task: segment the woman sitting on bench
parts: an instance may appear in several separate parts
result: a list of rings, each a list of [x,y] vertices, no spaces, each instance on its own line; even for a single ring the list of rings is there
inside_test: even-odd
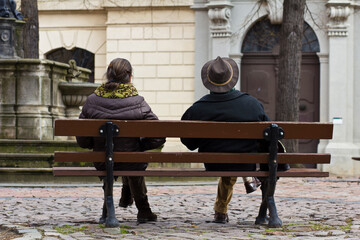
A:
[[[138,95],[136,88],[131,84],[132,74],[132,66],[128,60],[120,58],[113,59],[107,68],[106,77],[108,81],[97,88],[94,93],[89,96],[82,109],[80,116],[83,119],[105,119],[128,120],[158,120],[157,116],[152,112],[150,107],[146,102],[143,97]],[[149,205],[147,195],[147,190],[144,177],[140,176],[135,176],[131,177],[122,177],[123,187],[119,206],[125,208],[133,203],[133,199],[138,210],[137,219],[139,223],[157,220],[157,215],[152,212]],[[114,152],[138,152],[158,148],[165,143],[165,138],[114,138]],[[92,149],[95,151],[105,151],[105,138],[77,137],[78,144],[82,147]],[[126,163],[114,162],[114,170],[146,170],[148,163]],[[97,170],[106,170],[105,162],[94,163]]]

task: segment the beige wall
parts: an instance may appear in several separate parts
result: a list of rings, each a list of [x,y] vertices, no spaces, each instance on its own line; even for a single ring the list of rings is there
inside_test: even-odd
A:
[[[45,1],[39,0],[40,42],[40,55],[44,57],[47,52],[62,47],[69,49],[76,47],[85,49],[95,54],[95,82],[102,82],[106,66],[113,58],[120,57],[129,59],[134,68],[134,84],[150,105],[155,113],[162,119],[179,119],[183,113],[194,100],[194,50],[195,26],[194,12],[190,8],[192,1],[91,1],[64,1],[69,3],[67,4],[59,0]],[[164,7],[141,7],[152,2],[153,6],[162,3]]]
[[[129,59],[134,69],[133,83],[140,93],[144,97],[158,117],[163,120],[180,119],[184,111],[194,102],[195,14],[191,7],[193,0],[182,0],[143,1],[135,0],[131,1],[61,0],[38,0],[39,8],[40,42],[40,56],[44,57],[46,53],[52,50],[63,47],[69,50],[76,47],[85,49],[95,54],[95,82],[104,82],[103,77],[108,63],[113,59],[119,57]],[[168,139],[166,148],[173,148],[172,150],[184,150],[183,146],[176,141]]]
[[[117,57],[121,57],[129,59],[133,65],[134,69],[134,84],[146,99],[158,116],[163,119],[178,119],[189,105],[193,102],[194,78],[194,17],[193,12],[190,8],[170,9],[157,9],[151,10],[140,8],[128,10],[113,10],[108,12],[106,51],[107,49],[106,60],[107,64],[113,59]]]

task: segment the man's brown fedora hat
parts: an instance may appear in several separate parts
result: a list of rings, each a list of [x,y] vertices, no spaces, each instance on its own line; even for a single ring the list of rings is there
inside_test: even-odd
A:
[[[217,57],[216,59],[208,61],[202,68],[201,73],[202,80],[205,87],[211,91],[220,93],[230,91],[234,87],[238,80],[239,74],[239,70],[237,65],[235,61],[230,58],[225,58]]]

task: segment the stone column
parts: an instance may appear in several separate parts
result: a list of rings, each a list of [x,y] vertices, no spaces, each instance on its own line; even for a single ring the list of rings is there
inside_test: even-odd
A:
[[[52,117],[53,121],[60,118],[64,118],[65,116],[65,106],[62,100],[62,96],[60,91],[59,88],[59,84],[62,82],[67,82],[66,77],[69,66],[69,65],[64,63],[47,60],[43,60],[44,64],[49,65],[51,69],[50,76],[51,80],[51,104],[49,108],[49,111]]]
[[[24,59],[18,62],[16,70],[17,74],[16,85],[16,97],[17,103],[16,107],[17,123],[17,139],[28,139],[49,140],[53,138],[52,118],[49,111],[49,108],[51,104],[51,92],[50,65],[41,64],[40,59]]]
[[[241,73],[241,61],[243,54],[241,53],[230,53],[229,56],[231,58],[237,63],[239,70],[239,79],[236,85],[235,84],[235,89],[240,90],[241,90],[241,83],[240,79]]]
[[[210,20],[210,24],[211,44],[211,58],[213,59],[218,56],[225,57],[229,57],[230,47],[230,40],[232,32],[231,29],[231,9],[233,6],[230,1],[211,0],[207,5],[208,9],[208,15]]]
[[[332,173],[343,176],[356,174],[355,172],[359,173],[360,169],[354,169],[354,162],[351,157],[358,154],[359,150],[357,146],[353,143],[353,132],[354,128],[353,124],[354,104],[354,79],[353,74],[354,70],[353,53],[353,48],[354,44],[352,39],[353,35],[353,31],[349,23],[353,17],[351,14],[353,11],[350,5],[350,1],[344,0],[331,0],[327,2],[328,14],[330,20],[328,24],[329,50],[329,119],[334,122],[334,132],[333,139],[326,147],[326,152],[332,153],[332,160],[330,166],[324,168]]]
[[[320,122],[329,122],[329,102],[328,104],[329,96],[329,80],[328,82],[329,76],[329,55],[327,54],[318,54],[320,65],[320,87],[321,85],[320,92]],[[329,141],[330,140],[320,140],[320,142],[318,146],[318,152],[320,153],[324,153],[327,145],[328,145]],[[322,165],[318,165],[319,167],[317,168],[322,169]]]
[[[210,42],[211,44],[210,37],[209,26],[208,9],[206,5],[207,1],[205,0],[194,0],[194,4],[191,8],[195,11],[195,74],[194,72],[195,80],[195,100],[197,100],[210,92],[203,85],[201,77],[201,70],[204,64],[211,59],[209,48],[210,50]]]
[[[16,60],[8,60],[0,59],[0,139],[16,139],[16,115],[15,111],[16,99],[16,94],[15,90],[16,82]]]

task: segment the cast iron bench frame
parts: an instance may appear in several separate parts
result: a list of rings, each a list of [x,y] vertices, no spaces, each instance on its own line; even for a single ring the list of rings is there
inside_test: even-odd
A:
[[[285,138],[290,139],[332,139],[333,123],[287,122],[220,122],[198,121],[160,121],[130,120],[82,119],[68,120],[63,119],[55,121],[55,136],[83,136],[102,137],[106,138],[106,152],[73,152],[55,151],[54,162],[106,162],[106,171],[99,171],[91,167],[53,167],[53,176],[104,176],[104,202],[102,216],[99,223],[105,223],[105,227],[118,227],[119,223],[115,216],[115,211],[113,199],[113,186],[114,176],[155,176],[178,177],[223,177],[227,176],[242,177],[256,177],[263,178],[262,201],[255,224],[266,224],[270,227],[279,227],[283,224],[278,216],[274,196],[277,178],[282,177],[329,177],[329,172],[322,172],[317,169],[307,169],[293,168],[284,172],[277,172],[277,165],[282,163],[323,164],[330,163],[331,154],[317,153],[278,153],[278,140]],[[210,153],[188,152],[113,152],[113,137],[147,137],[216,138],[263,139],[269,142],[269,153]],[[130,171],[113,171],[114,162],[203,163],[219,163],[247,163],[268,164],[270,171],[210,171],[189,169]],[[269,218],[266,216],[269,209]]]

